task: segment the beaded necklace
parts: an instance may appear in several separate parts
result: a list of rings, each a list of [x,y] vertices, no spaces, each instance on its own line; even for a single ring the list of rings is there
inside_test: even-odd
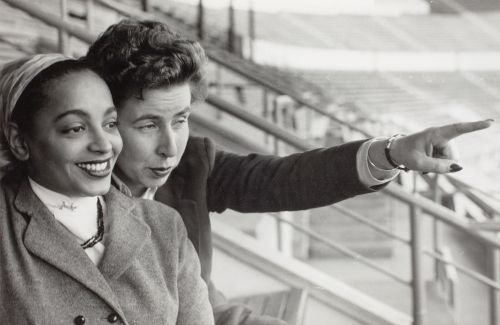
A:
[[[99,199],[97,199],[97,213],[98,211],[97,220],[97,227],[98,229],[96,234],[80,245],[84,249],[90,248],[94,246],[101,241],[102,241],[104,232],[104,228],[103,215],[102,206]]]

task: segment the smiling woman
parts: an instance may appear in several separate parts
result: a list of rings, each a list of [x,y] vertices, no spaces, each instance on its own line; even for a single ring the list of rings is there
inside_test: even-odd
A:
[[[28,175],[36,182],[55,192],[63,193],[69,196],[93,196],[105,194],[109,189],[112,168],[122,147],[122,142],[117,129],[117,116],[109,91],[102,79],[83,65],[74,61],[63,61],[54,64],[35,77],[20,97],[16,105],[10,126],[9,139],[13,153],[19,161],[23,161]],[[43,93],[49,89],[51,90],[50,97]]]
[[[130,199],[111,187],[111,173],[122,147],[122,141],[117,126],[117,114],[108,88],[103,80],[84,63],[58,54],[47,54],[29,57],[8,63],[0,72],[1,181],[0,194],[0,307],[0,324],[78,324],[120,321],[125,324],[213,324],[213,316],[208,300],[207,288],[200,276],[200,264],[179,215],[169,207],[149,201]],[[159,123],[147,117],[144,130],[154,129]],[[153,166],[167,170],[169,166]],[[152,168],[151,173],[163,173]]]

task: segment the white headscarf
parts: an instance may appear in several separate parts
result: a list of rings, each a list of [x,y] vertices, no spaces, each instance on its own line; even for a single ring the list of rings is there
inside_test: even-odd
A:
[[[8,125],[11,120],[12,113],[21,95],[32,80],[42,71],[55,63],[73,58],[60,54],[40,54],[24,57],[20,59],[8,62],[1,67],[0,74],[0,153],[0,170],[15,161],[10,151],[8,143]]]

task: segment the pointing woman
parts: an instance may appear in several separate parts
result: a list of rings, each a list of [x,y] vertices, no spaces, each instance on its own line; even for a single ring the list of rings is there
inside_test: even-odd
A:
[[[211,230],[209,213],[231,209],[242,212],[266,212],[308,209],[331,204],[358,195],[378,190],[397,176],[400,167],[425,172],[455,172],[461,169],[451,151],[448,141],[459,135],[489,127],[492,121],[483,121],[432,128],[403,137],[369,139],[282,157],[255,154],[239,155],[217,149],[212,139],[189,136],[189,117],[192,103],[204,100],[206,94],[205,53],[201,45],[173,31],[168,25],[155,21],[124,20],[109,27],[90,47],[85,59],[106,80],[118,109],[120,124],[119,128],[124,142],[124,148],[115,168],[115,184],[125,193],[162,202],[176,208],[180,213],[200,259],[202,276],[208,284],[217,325],[275,325],[283,322],[252,314],[247,306],[228,303],[216,289],[211,280],[212,256]]]

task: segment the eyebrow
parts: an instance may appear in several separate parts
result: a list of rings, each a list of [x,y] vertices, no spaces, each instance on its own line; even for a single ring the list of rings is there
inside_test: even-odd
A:
[[[157,114],[145,114],[133,120],[133,124],[134,123],[144,120],[151,119],[157,119],[161,118],[161,115]],[[182,110],[178,112],[173,116],[176,117],[177,117],[185,114],[190,112],[191,111],[191,107],[189,105]]]
[[[79,109],[74,109],[62,113],[57,116],[56,116],[55,120],[56,122],[60,120],[69,115],[76,115],[82,117],[88,117],[89,115],[88,113],[83,110]],[[116,108],[112,106],[113,107],[109,107],[105,112],[104,115],[108,115],[114,112],[116,112]]]
[[[191,108],[192,107],[188,106],[186,107],[181,111],[175,114],[174,117],[186,114],[186,113],[190,113],[191,112]]]

